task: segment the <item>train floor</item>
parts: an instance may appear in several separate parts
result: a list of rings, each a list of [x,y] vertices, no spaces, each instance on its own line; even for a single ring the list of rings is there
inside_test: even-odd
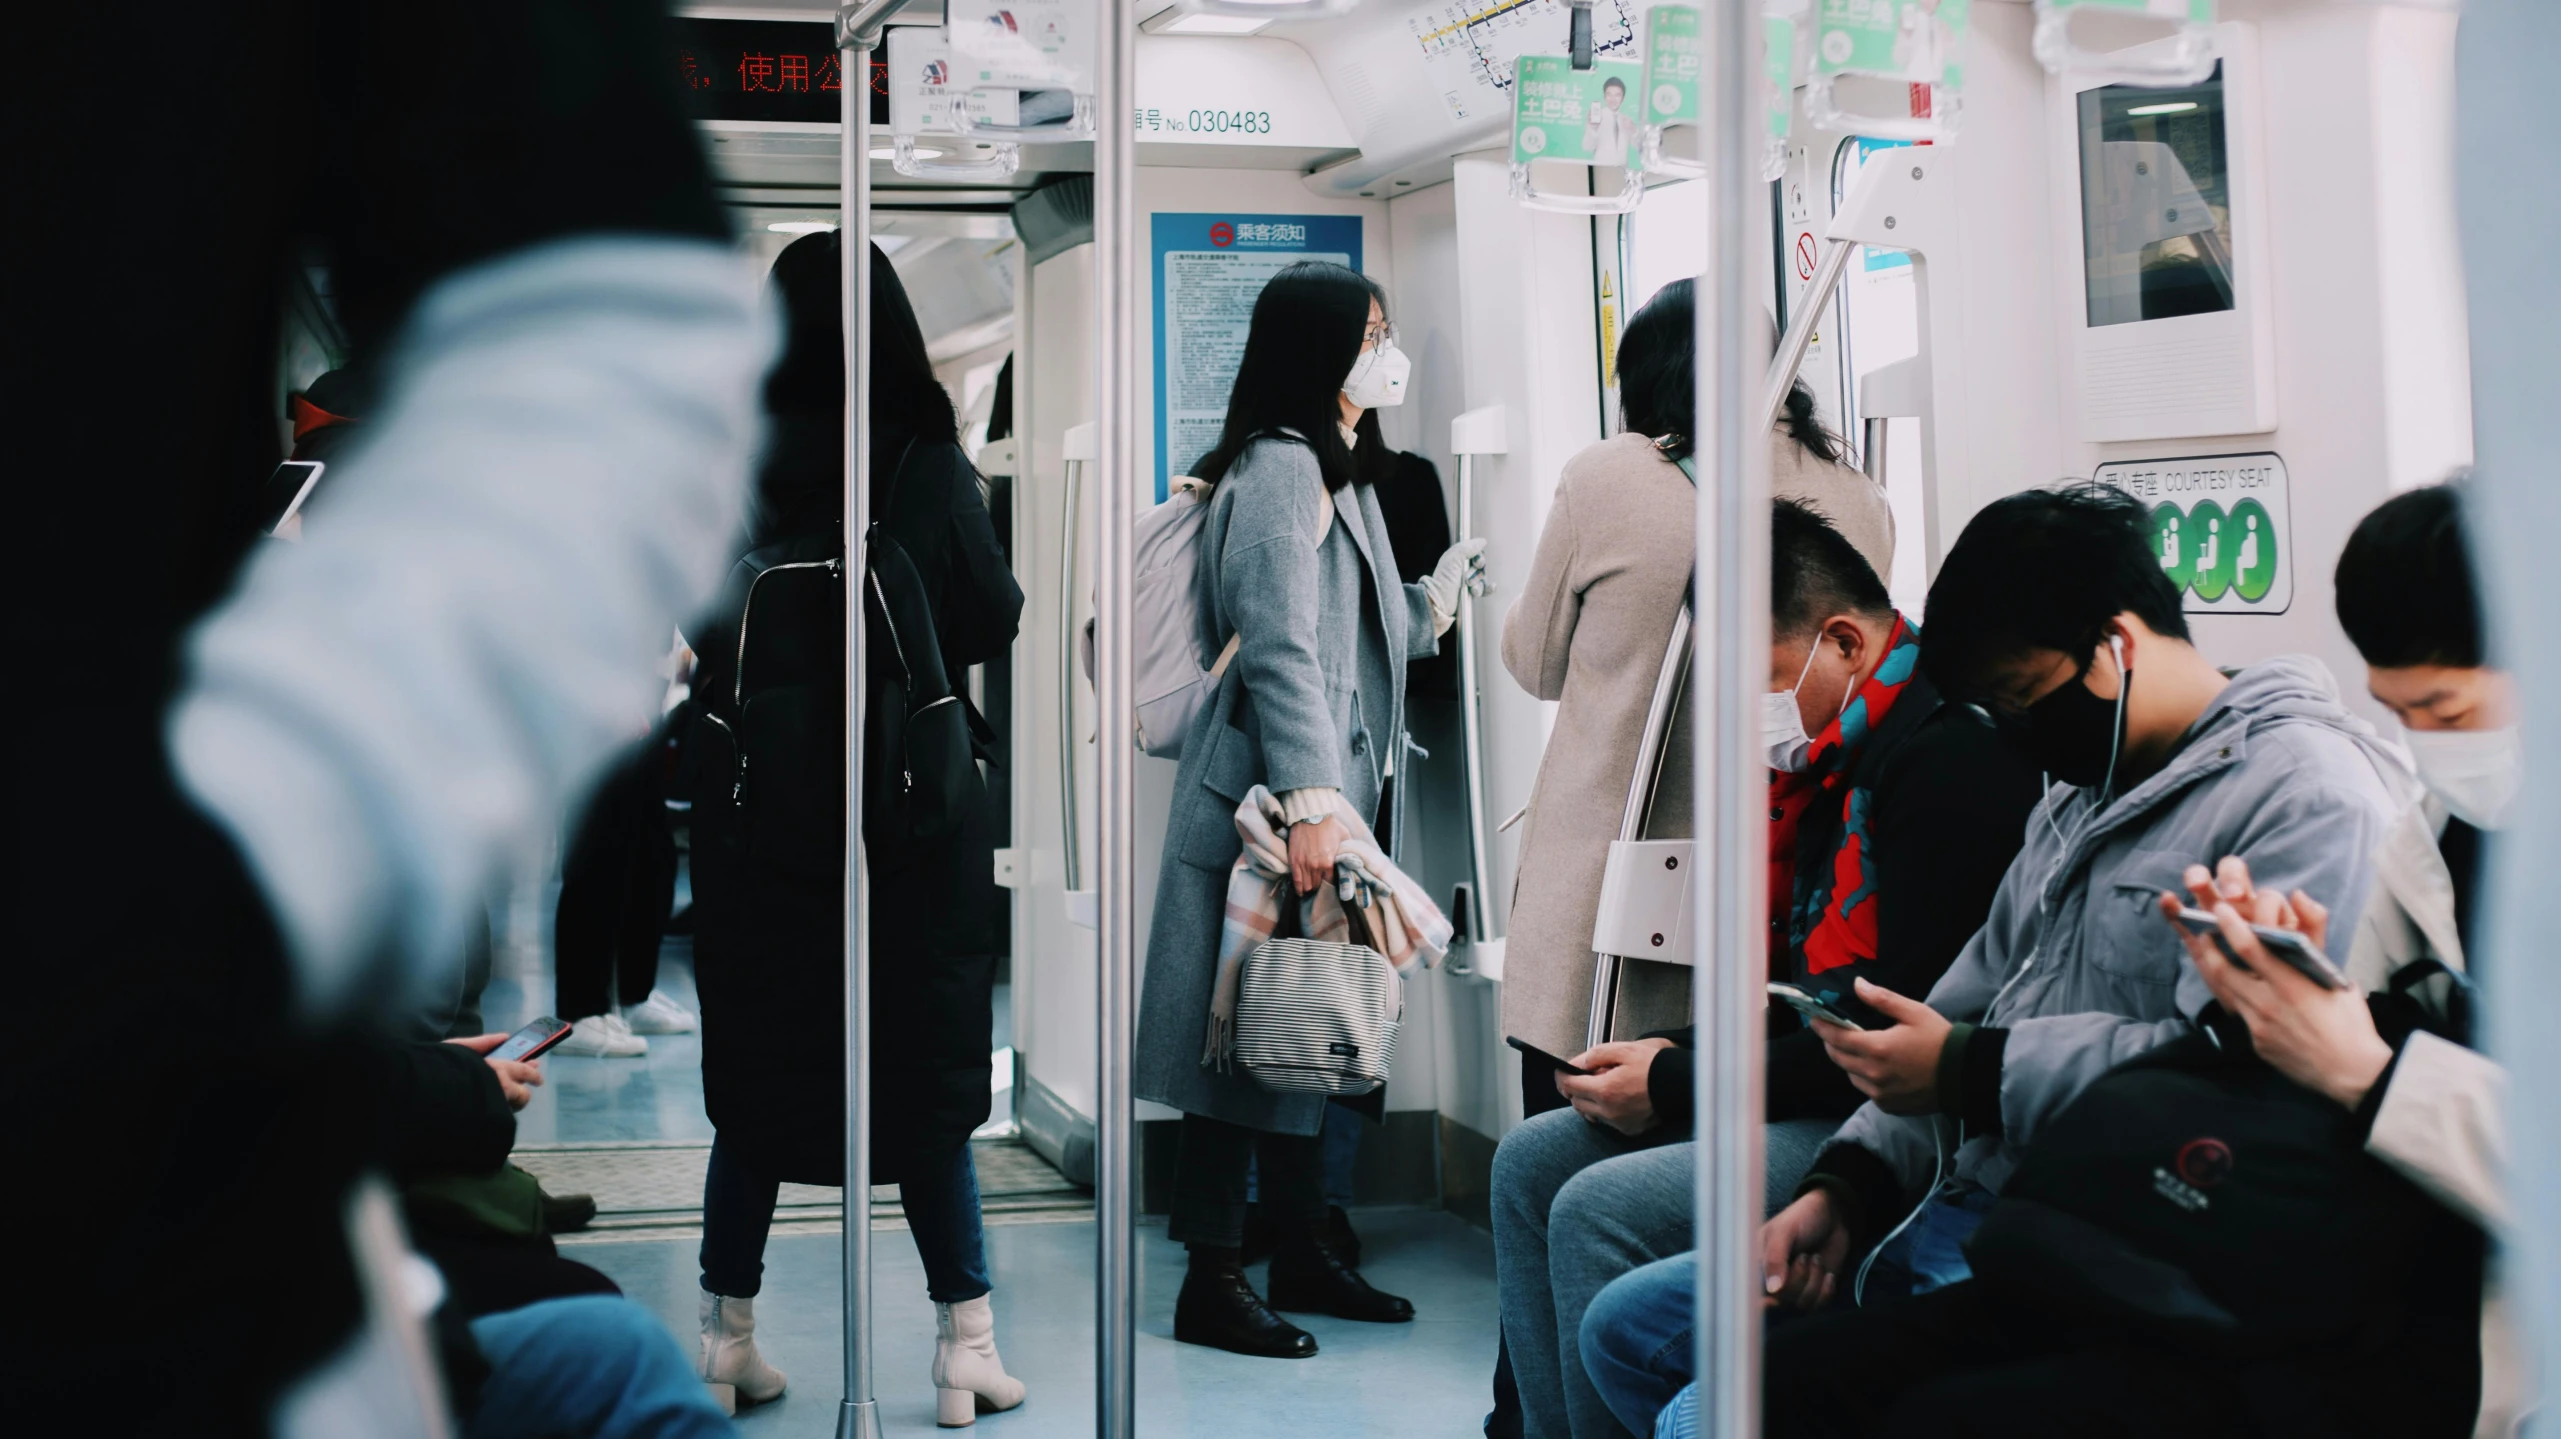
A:
[[[1496,1336],[1492,1244],[1484,1233],[1446,1212],[1412,1207],[1358,1210],[1369,1278],[1415,1302],[1417,1321],[1388,1327],[1293,1315],[1318,1338],[1322,1352],[1306,1362],[1252,1359],[1172,1342],[1171,1310],[1184,1262],[1158,1221],[1142,1221],[1138,1367],[1138,1429],[1149,1439],[1258,1439],[1316,1433],[1475,1436],[1487,1407]],[[654,1035],[643,1058],[547,1057],[545,1085],[521,1116],[517,1160],[557,1192],[594,1192],[601,1212],[590,1231],[561,1237],[561,1253],[600,1270],[663,1320],[690,1352],[695,1334],[701,1173],[713,1132],[704,1113],[698,1038]],[[1012,1135],[1010,1093],[1000,1090],[977,1146],[1001,1353],[1030,1396],[1021,1410],[979,1420],[991,1438],[1090,1434],[1092,1426],[1095,1234],[1090,1193],[1070,1185]],[[840,1217],[836,1190],[785,1186],[757,1311],[759,1346],[792,1380],[782,1400],[741,1411],[739,1430],[750,1439],[823,1439],[835,1432],[841,1388]],[[933,1311],[890,1186],[875,1192],[874,1371],[884,1433],[933,1432]],[[483,1001],[488,1028],[509,1030],[551,1007],[548,923],[552,890],[523,895],[502,923],[494,974]],[[667,940],[659,986],[690,1008],[694,1002],[689,940]],[[1011,1030],[1002,986],[992,1047]]]

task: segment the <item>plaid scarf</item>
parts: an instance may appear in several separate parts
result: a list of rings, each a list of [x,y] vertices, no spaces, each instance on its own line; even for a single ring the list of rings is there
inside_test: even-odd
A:
[[[1833,723],[1813,739],[1805,769],[1793,774],[1773,773],[1771,787],[1773,880],[1770,914],[1785,917],[1786,932],[1772,939],[1802,953],[1805,978],[1877,956],[1876,880],[1866,847],[1872,792],[1851,782],[1862,747],[1883,722],[1918,666],[1919,632],[1898,614],[1886,642],[1886,656]],[[1799,877],[1793,873],[1798,829],[1803,816],[1818,803],[1840,805],[1841,831],[1828,872]]]
[[[1402,974],[1417,960],[1435,966],[1452,942],[1453,926],[1418,884],[1390,863],[1366,823],[1339,804],[1333,816],[1346,829],[1336,862],[1336,883],[1299,899],[1299,932],[1306,940],[1351,942],[1350,909],[1363,913],[1368,943]],[[1202,1066],[1231,1069],[1243,965],[1252,950],[1277,929],[1283,898],[1293,886],[1282,807],[1265,786],[1255,785],[1240,804],[1234,819],[1244,844],[1230,876]]]

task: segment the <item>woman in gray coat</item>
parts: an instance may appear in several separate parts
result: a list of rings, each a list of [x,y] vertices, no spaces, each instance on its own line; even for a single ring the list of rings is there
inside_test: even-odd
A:
[[[1220,442],[1194,469],[1215,488],[1200,543],[1202,624],[1213,651],[1236,639],[1235,655],[1185,741],[1157,890],[1139,1018],[1137,1094],[1185,1111],[1169,1234],[1191,1251],[1173,1327],[1177,1340],[1270,1357],[1312,1356],[1315,1339],[1275,1314],[1276,1308],[1388,1323],[1412,1319],[1411,1304],[1370,1287],[1322,1222],[1321,1097],[1266,1091],[1247,1075],[1201,1064],[1231,870],[1242,848],[1234,813],[1257,784],[1282,803],[1295,885],[1302,894],[1329,880],[1344,831],[1338,810],[1372,821],[1401,745],[1406,660],[1434,653],[1477,545],[1454,546],[1421,584],[1401,584],[1370,480],[1391,463],[1368,410],[1402,401],[1407,368],[1375,283],[1342,266],[1310,261],[1274,275],[1258,297]],[[1278,1235],[1266,1304],[1241,1271],[1248,1169],[1258,1153],[1261,1202]]]

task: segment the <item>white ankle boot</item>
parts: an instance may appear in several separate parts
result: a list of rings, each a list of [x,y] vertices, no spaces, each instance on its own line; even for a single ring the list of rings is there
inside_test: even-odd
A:
[[[701,1335],[698,1360],[701,1375],[726,1412],[734,1413],[739,1399],[760,1404],[779,1397],[786,1388],[785,1374],[763,1360],[755,1346],[753,1299],[721,1296],[703,1290],[700,1300]]]
[[[936,1305],[938,1335],[932,1374],[938,1400],[937,1423],[945,1428],[970,1426],[979,1412],[1002,1412],[1019,1406],[1025,1399],[1025,1385],[1006,1374],[993,1339],[993,1314],[988,1295],[958,1303]]]

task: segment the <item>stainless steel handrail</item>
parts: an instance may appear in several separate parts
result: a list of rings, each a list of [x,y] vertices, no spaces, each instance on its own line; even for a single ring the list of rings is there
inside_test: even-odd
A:
[[[1678,611],[1647,711],[1618,836],[1621,842],[1639,840],[1646,835],[1666,756],[1671,723],[1687,684],[1694,637],[1692,609],[1685,603]],[[1587,1048],[1607,1042],[1611,1035],[1621,972],[1619,955],[1595,953],[1593,986],[1587,1021]]]
[[[1138,436],[1137,326],[1133,313],[1138,236],[1135,188],[1136,0],[1101,0],[1098,10],[1094,219],[1098,367],[1097,642],[1098,754],[1098,1092],[1096,1122],[1096,1432],[1100,1439],[1135,1439],[1136,1260],[1134,1131],[1135,857],[1134,786],[1136,760],[1131,609]]]
[[[846,807],[843,924],[846,1038],[842,1282],[843,1393],[837,1424],[838,1439],[876,1439],[879,1428],[872,1373],[869,1059],[870,958],[863,823],[863,761],[868,643],[859,583],[846,585]],[[908,0],[864,0],[836,12],[835,37],[844,83],[840,98],[840,254],[846,375],[844,533],[849,577],[860,573],[869,518],[869,339],[872,315],[870,255],[870,85],[852,80],[869,74],[869,60],[888,21]]]
[[[1064,495],[1058,601],[1059,623],[1058,664],[1058,735],[1064,890],[1071,892],[1083,890],[1073,700],[1076,664],[1075,583],[1081,480],[1086,462],[1080,459],[1064,460]]]
[[[1458,652],[1462,731],[1462,762],[1466,776],[1471,893],[1467,916],[1470,947],[1499,939],[1492,916],[1491,836],[1488,830],[1484,790],[1484,747],[1473,587],[1462,585],[1453,635]],[[1474,536],[1474,454],[1458,454],[1458,540],[1463,541]],[[1399,802],[1400,816],[1407,806]]]
[[[1768,426],[1804,351],[1794,326],[1755,408],[1755,382],[1765,374],[1747,352],[1746,323],[1751,311],[1748,205],[1758,181],[1762,105],[1759,0],[1714,0],[1706,5],[1705,136],[1711,187],[1705,278],[1698,291],[1698,432],[1703,441],[1694,591],[1711,666],[1699,706],[1695,834],[1707,857],[1706,882],[1695,886],[1695,932],[1705,937],[1705,960],[1692,987],[1701,1062],[1696,1066],[1696,1353],[1698,1432],[1707,1439],[1750,1439],[1760,1433],[1762,1290],[1756,1279],[1756,1236],[1761,1223],[1766,949],[1766,771],[1758,751],[1756,717],[1768,644]],[[1799,311],[1805,321],[1822,307],[1818,299]],[[1837,273],[1846,244],[1826,260]]]

